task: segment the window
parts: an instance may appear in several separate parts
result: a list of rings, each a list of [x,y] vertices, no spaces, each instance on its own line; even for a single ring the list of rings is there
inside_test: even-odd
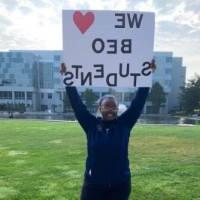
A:
[[[39,63],[39,72],[41,76],[39,77],[41,77],[40,80],[40,87],[43,88],[53,88],[53,63],[41,63],[43,62]]]
[[[25,68],[29,68],[30,66],[30,64],[29,63],[25,63],[24,66]]]
[[[61,57],[60,59],[60,55],[55,55],[54,57],[54,61],[60,61]]]
[[[171,68],[166,68],[165,71],[166,74],[171,74]]]
[[[15,77],[15,75],[13,74],[9,74],[9,78],[12,79],[16,78]]]
[[[12,92],[10,91],[0,91],[0,99],[12,99]]]
[[[3,79],[2,82],[3,85],[9,85],[13,83],[15,83],[16,80],[14,79]]]
[[[44,93],[41,93],[40,95],[42,100],[44,97]]]
[[[48,106],[46,105],[41,105],[41,111],[45,111],[48,110]]]
[[[8,69],[6,68],[4,68],[3,71],[3,73],[8,73]]]
[[[52,99],[52,94],[50,93],[48,93],[48,99]]]
[[[16,57],[22,57],[22,53],[20,52],[16,52]]]
[[[32,100],[32,92],[27,92],[27,98],[28,100]]]
[[[62,100],[62,93],[61,92],[57,92],[59,99],[60,100]]]
[[[17,58],[12,58],[11,61],[15,63],[22,63],[23,62],[23,58],[19,58],[21,57]]]
[[[171,63],[172,61],[172,57],[166,57],[166,61],[167,63]]]
[[[22,54],[19,52],[17,52],[15,57],[14,57],[10,60],[15,63],[22,63],[23,61]]]
[[[0,57],[0,62],[4,62],[6,60],[2,57]]]
[[[25,99],[25,92],[20,92],[16,91],[15,94],[15,99]]]
[[[5,79],[5,74],[0,74],[0,78],[3,79]],[[2,83],[2,80],[1,81]]]
[[[6,68],[10,68],[11,67],[11,63],[6,63]]]
[[[12,52],[8,52],[7,55],[7,57],[10,57],[8,58],[12,57]]]

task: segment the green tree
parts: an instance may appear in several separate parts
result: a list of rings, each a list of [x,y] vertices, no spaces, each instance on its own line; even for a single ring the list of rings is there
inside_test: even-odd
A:
[[[162,86],[157,82],[155,82],[152,87],[148,100],[152,103],[152,112],[155,113],[159,113],[160,108],[163,107],[166,101],[166,95],[164,91]]]
[[[200,109],[200,76],[197,76],[193,79],[189,80],[189,81],[186,85],[186,86],[181,88],[180,100],[181,110],[183,110],[186,114],[190,114],[191,113],[196,109],[196,110]]]
[[[17,111],[21,113],[24,113],[26,110],[25,104],[23,103],[19,103],[17,106]]]
[[[94,93],[92,89],[87,88],[83,93],[83,97],[85,104],[88,108],[92,108],[94,104],[97,100],[98,98],[96,94]]]

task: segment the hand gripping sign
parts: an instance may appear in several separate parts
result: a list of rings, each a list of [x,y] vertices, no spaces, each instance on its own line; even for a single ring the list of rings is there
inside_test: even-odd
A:
[[[64,79],[64,84],[68,86],[72,86],[119,87],[150,87],[152,83],[152,72],[150,67],[150,63],[153,57],[154,29],[155,20],[154,13],[148,12],[108,11],[85,11],[63,10],[63,43],[64,53],[63,58],[68,70],[65,74]]]

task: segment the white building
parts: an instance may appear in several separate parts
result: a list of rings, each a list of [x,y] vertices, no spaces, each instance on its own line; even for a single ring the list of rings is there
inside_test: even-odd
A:
[[[59,73],[59,69],[62,58],[62,51],[9,51],[7,52],[0,52],[0,105],[5,104],[13,104],[24,103],[27,111],[45,111],[50,110],[53,112],[63,112],[63,98],[65,90]],[[173,57],[172,52],[156,52],[154,54],[157,66],[157,70],[153,75],[153,82],[158,82],[162,85],[167,96],[167,101],[165,107],[161,109],[161,113],[167,113],[171,110],[175,109],[179,106],[179,102],[178,98],[181,86],[184,86],[185,78],[186,68],[182,66],[182,58]],[[129,104],[135,90],[131,88],[121,89],[123,88],[118,88],[115,93],[120,103]],[[98,96],[100,96],[109,91],[107,88],[94,88],[94,90]],[[146,112],[151,104],[147,102],[144,112]],[[79,88],[82,93],[85,88]]]

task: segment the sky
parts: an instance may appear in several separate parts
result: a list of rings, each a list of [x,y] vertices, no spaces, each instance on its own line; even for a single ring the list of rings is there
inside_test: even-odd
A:
[[[31,0],[0,0],[0,51],[17,50],[62,50],[62,9],[89,10],[110,10],[145,11],[155,12],[156,19],[155,32],[154,51],[168,51],[173,52],[174,57],[183,57],[183,66],[186,66],[186,76],[187,80],[194,78],[196,75],[200,75],[200,0]]]

